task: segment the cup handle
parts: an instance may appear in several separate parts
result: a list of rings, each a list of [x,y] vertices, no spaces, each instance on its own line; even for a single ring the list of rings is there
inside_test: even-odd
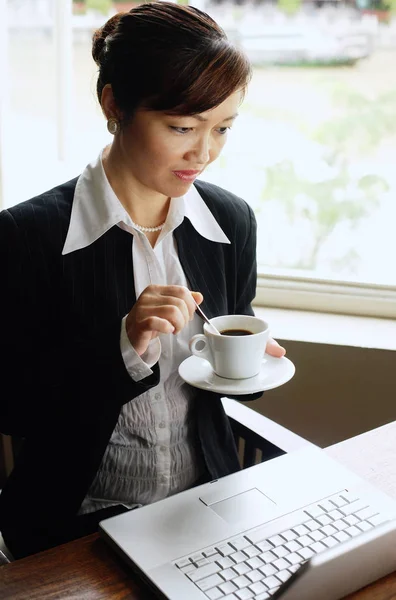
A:
[[[200,358],[204,358],[213,366],[213,356],[209,346],[207,338],[204,334],[196,334],[190,339],[189,344],[189,348],[192,354]],[[198,350],[196,346],[199,343],[203,344],[202,349]]]

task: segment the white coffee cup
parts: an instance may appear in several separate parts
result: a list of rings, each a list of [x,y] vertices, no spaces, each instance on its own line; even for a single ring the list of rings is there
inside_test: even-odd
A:
[[[258,317],[245,315],[226,315],[211,319],[210,321],[222,335],[217,335],[206,322],[203,328],[205,334],[198,334],[192,337],[189,343],[190,350],[195,356],[206,359],[211,365],[216,374],[221,377],[232,379],[244,379],[256,376],[260,371],[269,335],[268,323]],[[248,332],[245,334],[235,335],[236,330]],[[234,329],[234,334],[223,333]]]

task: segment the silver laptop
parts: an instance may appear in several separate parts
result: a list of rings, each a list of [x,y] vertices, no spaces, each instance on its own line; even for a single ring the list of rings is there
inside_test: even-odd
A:
[[[270,598],[278,600],[337,600],[396,569],[396,506],[396,502],[329,457],[320,449],[310,446],[302,449],[175,495],[159,502],[101,521],[99,528],[106,541],[114,548],[160,597],[176,600],[262,600]]]

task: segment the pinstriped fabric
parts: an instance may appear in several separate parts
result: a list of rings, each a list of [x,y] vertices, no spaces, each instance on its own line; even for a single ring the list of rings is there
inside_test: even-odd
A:
[[[72,194],[76,179],[62,187],[11,209],[11,213],[17,213],[20,219],[30,224],[26,237],[32,260],[40,265],[40,276],[53,277],[49,270],[48,256],[53,257],[54,253],[48,246],[49,239],[53,250],[57,249],[63,275],[67,281],[67,293],[77,311],[85,314],[90,308],[99,309],[99,314],[95,314],[96,323],[103,315],[102,311],[111,303],[110,315],[116,309],[117,316],[123,316],[135,300],[131,280],[132,268],[130,263],[131,253],[128,235],[118,228],[113,228],[92,245],[75,253],[61,257],[59,250],[64,242],[70,217]],[[175,232],[180,258],[190,283],[204,294],[204,306],[211,315],[235,312],[238,306],[247,308],[254,297],[256,265],[255,254],[256,237],[254,216],[250,207],[235,196],[211,184],[197,181],[196,187],[226,234],[233,241],[241,240],[244,244],[233,243],[229,245],[217,244],[199,236],[187,219]]]
[[[253,314],[251,303],[255,295],[256,283],[256,225],[254,215],[250,207],[243,201],[218,187],[201,182],[196,182],[199,193],[207,204],[227,236],[232,241],[231,245],[219,245],[194,235],[194,229],[188,221],[183,223],[175,232],[181,263],[192,288],[200,291],[204,296],[203,309],[209,317],[225,314]],[[197,416],[197,423],[200,439],[204,441],[202,447],[207,467],[210,473],[217,476],[237,470],[239,466],[236,457],[234,440],[219,398],[214,393],[201,394]]]
[[[153,375],[137,383],[132,381],[123,363],[119,341],[121,319],[136,302],[129,234],[115,226],[90,246],[64,256],[61,252],[67,235],[76,180],[72,180],[42,195],[0,213],[0,281],[6,283],[7,294],[0,294],[0,345],[2,352],[2,384],[9,394],[2,394],[0,401],[0,430],[27,438],[26,451],[0,494],[0,530],[10,538],[18,531],[26,553],[44,549],[50,543],[60,543],[68,537],[67,524],[75,517],[98,469],[123,405],[159,384],[159,368],[155,365]],[[205,182],[196,182],[197,189],[232,244],[217,244],[201,237],[186,218],[174,232],[181,264],[191,287],[204,295],[204,310],[211,316],[229,313],[250,313],[256,285],[256,267],[255,254],[256,234],[254,216],[246,203],[228,192]],[[218,395],[199,391],[196,403],[196,424],[203,457],[211,478],[217,478],[239,469],[239,464],[231,430]],[[26,489],[35,491],[26,504]],[[52,542],[47,541],[44,531],[52,531]],[[24,339],[23,358],[17,342]],[[34,399],[31,393],[33,388],[41,391]]]
[[[252,313],[250,304],[255,295],[256,283],[256,225],[252,209],[243,201],[220,188],[200,182],[196,182],[198,190],[226,234],[234,242],[230,245],[219,245],[202,238],[197,238],[190,223],[186,222],[175,232],[181,261],[185,272],[193,288],[201,291],[204,296],[203,308],[211,317],[223,314]],[[243,240],[242,248],[235,240]]]

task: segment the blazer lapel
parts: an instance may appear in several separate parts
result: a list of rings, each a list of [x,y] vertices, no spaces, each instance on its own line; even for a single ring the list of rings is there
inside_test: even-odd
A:
[[[178,247],[179,259],[190,285],[190,290],[202,292],[204,299],[202,307],[209,318],[228,313],[227,291],[226,284],[226,268],[223,244],[213,242],[199,235],[188,219],[184,219],[182,223],[174,232]]]

